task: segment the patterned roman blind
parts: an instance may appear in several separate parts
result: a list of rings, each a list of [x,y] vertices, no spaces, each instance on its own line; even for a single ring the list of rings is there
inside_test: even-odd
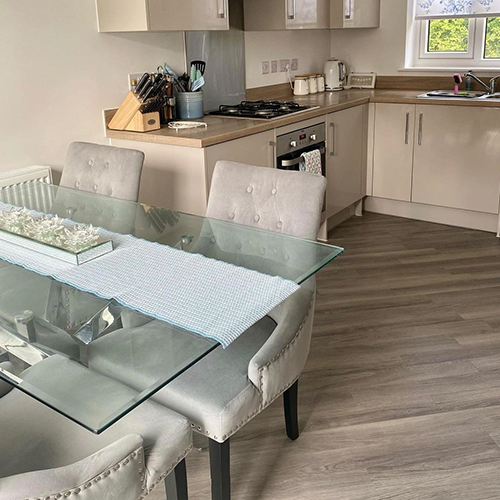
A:
[[[485,17],[500,17],[500,0],[416,0],[415,18],[420,20],[425,19],[453,18],[462,17],[468,18]]]

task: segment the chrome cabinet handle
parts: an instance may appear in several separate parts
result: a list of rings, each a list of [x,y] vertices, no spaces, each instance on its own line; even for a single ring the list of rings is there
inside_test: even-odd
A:
[[[346,20],[350,20],[352,17],[352,0],[344,0],[345,18]]]
[[[287,16],[289,20],[295,20],[296,18],[296,0],[288,0],[287,4],[288,16]]]
[[[335,142],[336,134],[335,123],[331,123],[330,126],[332,131],[331,138],[330,156],[335,156],[336,148]]]
[[[275,167],[276,153],[276,142],[274,141],[269,141],[270,151],[270,165],[273,167]]]
[[[418,145],[421,146],[422,144],[423,126],[423,113],[420,113],[419,116],[419,122],[418,141]]]
[[[227,0],[217,0],[218,2],[218,18],[225,19],[227,18],[226,1]]]
[[[409,128],[410,112],[406,113],[406,117],[405,134],[405,144],[408,145],[409,143]]]

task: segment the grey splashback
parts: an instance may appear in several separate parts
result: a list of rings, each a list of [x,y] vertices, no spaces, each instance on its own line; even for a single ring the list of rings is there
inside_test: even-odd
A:
[[[246,89],[245,66],[245,46],[243,26],[243,12],[241,0],[230,0],[230,31],[200,31],[186,32],[186,53],[188,65],[191,60],[204,60],[207,64],[206,71],[204,76],[206,83],[203,89],[204,93],[204,106],[205,112],[217,109],[222,104],[236,104],[245,99]]]

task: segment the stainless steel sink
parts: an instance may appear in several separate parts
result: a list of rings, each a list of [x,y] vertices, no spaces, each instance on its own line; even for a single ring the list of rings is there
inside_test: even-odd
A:
[[[417,98],[438,99],[465,100],[483,100],[500,101],[500,92],[489,94],[485,92],[475,91],[460,91],[457,95],[452,91],[438,90],[418,95]]]
[[[500,100],[500,92],[496,92],[498,93],[490,94],[486,94],[482,96],[478,97],[478,99],[485,100]]]
[[[416,96],[419,98],[432,98],[455,99],[476,99],[482,97],[487,94],[485,92],[475,91],[460,91],[457,95],[453,91],[437,90]]]

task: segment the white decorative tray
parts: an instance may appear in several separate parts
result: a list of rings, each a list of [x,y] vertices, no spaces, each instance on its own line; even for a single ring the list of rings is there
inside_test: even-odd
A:
[[[70,225],[56,216],[40,215],[42,216],[33,215],[29,210],[23,209],[0,210],[0,240],[15,244],[24,248],[77,265],[82,264],[105,254],[113,250],[113,241],[100,237],[97,229],[91,225],[77,224]]]

